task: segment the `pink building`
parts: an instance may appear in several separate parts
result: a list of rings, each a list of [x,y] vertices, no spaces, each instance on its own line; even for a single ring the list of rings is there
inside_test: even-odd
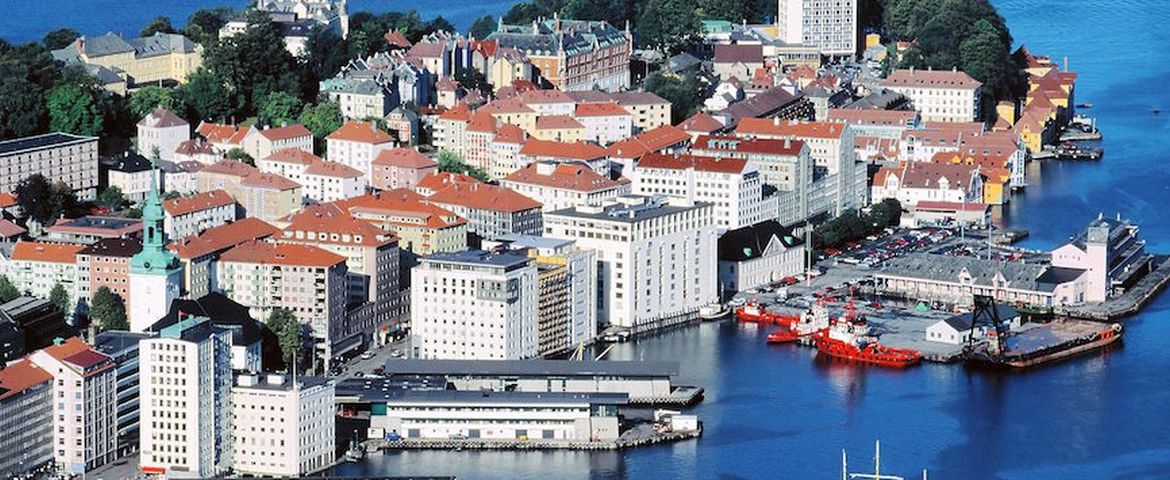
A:
[[[426,176],[437,171],[437,163],[433,160],[412,148],[394,148],[381,151],[373,162],[371,183],[374,188],[381,190],[390,190],[402,188],[412,189]]]

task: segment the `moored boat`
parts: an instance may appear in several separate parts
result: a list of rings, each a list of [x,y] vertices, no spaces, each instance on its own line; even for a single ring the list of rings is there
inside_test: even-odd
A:
[[[797,315],[785,315],[769,311],[761,304],[755,301],[751,301],[736,309],[736,319],[743,322],[779,325],[785,327],[789,327],[798,321],[800,317]]]
[[[800,339],[800,335],[793,331],[788,329],[780,329],[769,334],[766,338],[766,343],[772,344],[791,343],[795,342]]]
[[[844,321],[836,321],[828,328],[813,335],[814,342],[819,352],[834,357],[846,359],[879,366],[895,368],[904,368],[920,363],[922,356],[918,351],[907,349],[901,349],[881,345],[876,338],[867,335],[868,328],[863,321],[859,323]]]

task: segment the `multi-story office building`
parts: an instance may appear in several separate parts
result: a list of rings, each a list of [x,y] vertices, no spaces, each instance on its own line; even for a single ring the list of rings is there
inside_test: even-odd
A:
[[[751,225],[776,216],[775,199],[765,199],[760,175],[753,164],[746,159],[650,153],[641,158],[632,174],[635,194],[650,196],[657,195],[666,195],[684,198],[689,202],[712,203],[717,226],[724,231]]]
[[[332,380],[310,377],[294,377],[290,379],[283,375],[262,375],[249,373],[238,376],[232,391],[232,466],[235,473],[243,475],[282,477],[296,477],[320,470],[330,465],[335,458],[334,384]]]
[[[888,89],[908,97],[919,112],[923,121],[960,122],[970,122],[978,120],[980,113],[981,90],[982,84],[964,72],[956,69],[947,70],[924,70],[911,68],[896,70],[880,83]]]
[[[95,349],[111,358],[116,364],[116,439],[119,456],[135,450],[139,447],[140,391],[139,350],[141,340],[155,337],[155,333],[135,333],[123,331],[108,331],[98,334],[93,343]]]
[[[613,180],[596,172],[584,165],[568,163],[534,162],[501,179],[500,184],[542,204],[543,211],[551,211],[574,207],[578,205],[595,205],[616,197],[630,193],[631,183],[628,179]]]
[[[858,0],[778,0],[777,21],[778,39],[787,44],[798,44],[818,47],[822,55],[847,57],[855,55],[858,49]]]
[[[452,253],[436,253],[423,258],[411,271],[411,305],[412,347],[415,357],[442,359],[515,359],[530,358],[537,355],[537,268],[526,255],[511,252],[491,253],[476,249]]]
[[[57,132],[9,140],[0,141],[0,165],[4,165],[5,169],[0,169],[0,191],[11,192],[25,179],[34,174],[41,174],[51,183],[62,182],[70,186],[80,200],[92,200],[96,198],[99,181],[98,170],[98,138],[73,135]]]
[[[53,376],[26,358],[6,365],[5,369],[0,369],[0,477],[13,478],[29,473],[51,463],[54,459],[53,394]]]
[[[693,319],[700,308],[717,300],[716,269],[716,223],[713,204],[694,203],[680,197],[650,197],[631,195],[600,206],[583,206],[548,213],[545,234],[550,237],[575,240],[578,247],[597,250],[598,270],[598,319],[607,319],[610,325],[629,328],[636,333],[654,330]]]
[[[230,467],[231,399],[232,375],[230,365],[231,332],[216,326],[206,317],[187,317],[161,330],[158,337],[141,340],[139,344],[140,386],[140,468],[143,473],[165,475],[169,478],[205,478],[221,474]]]
[[[219,289],[217,276],[219,255],[237,245],[249,241],[267,238],[277,233],[278,229],[262,220],[254,218],[243,218],[235,222],[211,228],[196,236],[178,238],[167,247],[177,254],[183,266],[183,296],[187,298],[200,298]]]
[[[53,422],[54,434],[53,449],[55,462],[69,473],[80,474],[114,461],[117,453],[117,429],[116,364],[111,358],[91,348],[79,338],[74,337],[67,340],[58,339],[54,345],[33,353],[29,359],[53,377]]]

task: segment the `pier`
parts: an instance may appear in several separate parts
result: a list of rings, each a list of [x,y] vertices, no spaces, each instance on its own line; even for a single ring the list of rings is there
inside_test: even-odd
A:
[[[1137,313],[1163,289],[1170,280],[1170,256],[1158,256],[1156,267],[1124,293],[1097,304],[1067,307],[1054,307],[1054,313],[1058,315],[1104,322],[1112,321]]]
[[[672,432],[658,432],[649,424],[640,424],[628,430],[615,440],[597,441],[527,439],[406,439],[394,440],[372,439],[362,443],[367,452],[386,450],[453,450],[462,449],[485,450],[572,450],[589,451],[620,450],[663,443],[696,439],[702,436],[703,428],[701,422],[696,430]]]
[[[1042,150],[1032,154],[1032,160],[1064,160],[1095,161],[1099,160],[1103,155],[1103,149],[1099,148],[1082,148],[1073,144],[1063,144],[1055,147],[1047,146]]]

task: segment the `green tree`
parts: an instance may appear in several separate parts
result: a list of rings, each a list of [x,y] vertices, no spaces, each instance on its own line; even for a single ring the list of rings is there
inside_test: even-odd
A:
[[[466,164],[463,160],[457,153],[446,150],[441,150],[436,156],[437,170],[441,172],[462,174],[470,176],[482,182],[486,182],[490,181],[490,177],[483,171],[475,167]]]
[[[56,282],[50,292],[49,301],[61,311],[66,313],[67,316],[70,312],[70,306],[71,300],[68,292],[63,285]]]
[[[205,44],[218,39],[218,32],[232,14],[232,10],[226,6],[214,9],[201,9],[196,11],[189,17],[183,33],[194,41]]]
[[[479,70],[472,68],[466,68],[457,72],[454,77],[457,82],[467,90],[478,90],[484,92],[491,92],[491,87],[485,75]]]
[[[522,2],[514,4],[504,16],[504,22],[508,24],[521,25],[528,24],[541,18],[551,18],[555,12],[559,12],[565,6],[566,0],[534,0],[530,2]]]
[[[343,120],[339,105],[335,102],[329,101],[323,101],[313,105],[305,105],[297,121],[312,132],[314,137],[317,151],[325,152],[325,137],[342,126]]]
[[[247,27],[241,34],[216,40],[204,53],[204,66],[221,78],[230,93],[242,100],[241,105],[245,113],[254,112],[258,100],[268,93],[276,91],[295,92],[301,91],[295,60],[285,48],[284,40],[278,28],[265,12],[251,11],[246,15]]]
[[[39,85],[30,79],[28,66],[15,61],[5,61],[0,58],[0,139],[6,139],[27,136],[41,130],[47,124],[44,120],[47,113],[45,106],[44,91]]]
[[[971,35],[964,39],[959,46],[959,65],[961,69],[980,82],[1002,88],[1010,85],[1010,78],[1015,70],[1010,57],[1010,46],[1003,43],[999,33],[991,23],[984,19],[980,19],[975,24]],[[1011,92],[1002,91],[997,93],[1007,94]]]
[[[5,303],[21,296],[21,292],[14,286],[6,275],[0,275],[0,303]]]
[[[180,192],[171,190],[164,193],[163,200],[172,200],[184,196]]]
[[[604,21],[619,29],[624,28],[626,22],[632,20],[634,13],[632,9],[634,2],[629,2],[625,0],[568,0],[560,10],[561,17],[570,19]]]
[[[891,226],[895,226],[899,225],[902,212],[901,204],[898,200],[891,198],[886,198],[871,207],[869,212],[865,217],[865,221],[870,227],[870,233]]]
[[[185,113],[174,89],[157,86],[147,86],[138,89],[130,94],[128,107],[135,118],[141,119],[151,112],[156,108],[161,107],[172,111],[181,115]]]
[[[136,207],[132,207],[122,212],[122,216],[126,218],[134,219],[138,219],[142,218],[142,212],[140,208]]]
[[[457,32],[457,30],[452,23],[440,15],[434,18],[426,24],[426,33],[440,32],[438,31],[453,33]]]
[[[698,79],[692,73],[681,77],[656,72],[645,79],[644,86],[645,90],[671,102],[672,106],[672,124],[677,124],[694,114],[698,109],[703,98],[703,89]]]
[[[103,118],[99,104],[100,94],[94,86],[69,83],[52,88],[47,98],[51,130],[87,136],[95,136],[102,132]]]
[[[50,184],[44,176],[38,173],[25,178],[14,190],[17,197],[17,202],[23,212],[38,223],[45,224],[61,216],[67,216],[74,213],[77,208],[77,201],[75,195],[68,185],[62,183]]]
[[[276,336],[285,361],[291,370],[291,362],[300,356],[303,349],[303,332],[301,324],[291,310],[279,307],[272,310],[266,322],[267,326]]]
[[[322,25],[314,25],[306,41],[305,50],[302,59],[310,75],[313,80],[320,80],[329,78],[336,74],[348,63],[346,43],[330,29]]]
[[[175,29],[172,25],[169,17],[163,16],[159,16],[154,18],[151,22],[146,25],[140,33],[140,37],[147,37],[152,36],[156,33],[177,33]]]
[[[495,31],[497,27],[497,22],[492,15],[485,15],[478,18],[470,25],[469,35],[477,39],[483,39]]]
[[[225,156],[230,159],[233,159],[255,167],[255,159],[243,149],[239,147],[235,147],[228,151]]]
[[[129,330],[129,325],[123,301],[118,295],[113,293],[107,286],[101,286],[94,294],[90,311],[91,321],[97,324],[101,331],[120,330]]]
[[[700,17],[692,0],[647,0],[639,3],[637,40],[640,46],[670,53],[675,53],[696,42],[699,38],[701,30]]]
[[[78,32],[70,28],[57,28],[46,33],[42,39],[42,43],[46,49],[53,50],[57,50],[66,47],[81,36]]]
[[[197,118],[201,120],[222,121],[235,114],[235,98],[219,76],[205,69],[200,69],[188,76],[188,83],[182,87],[181,94],[182,101],[189,107],[189,118]]]
[[[126,201],[124,194],[118,186],[109,186],[100,193],[97,200],[99,204],[113,210],[121,207]]]
[[[269,93],[259,100],[258,105],[258,125],[279,126],[283,123],[291,124],[295,122],[299,113],[303,109],[303,105],[299,97],[280,91],[275,91]]]

